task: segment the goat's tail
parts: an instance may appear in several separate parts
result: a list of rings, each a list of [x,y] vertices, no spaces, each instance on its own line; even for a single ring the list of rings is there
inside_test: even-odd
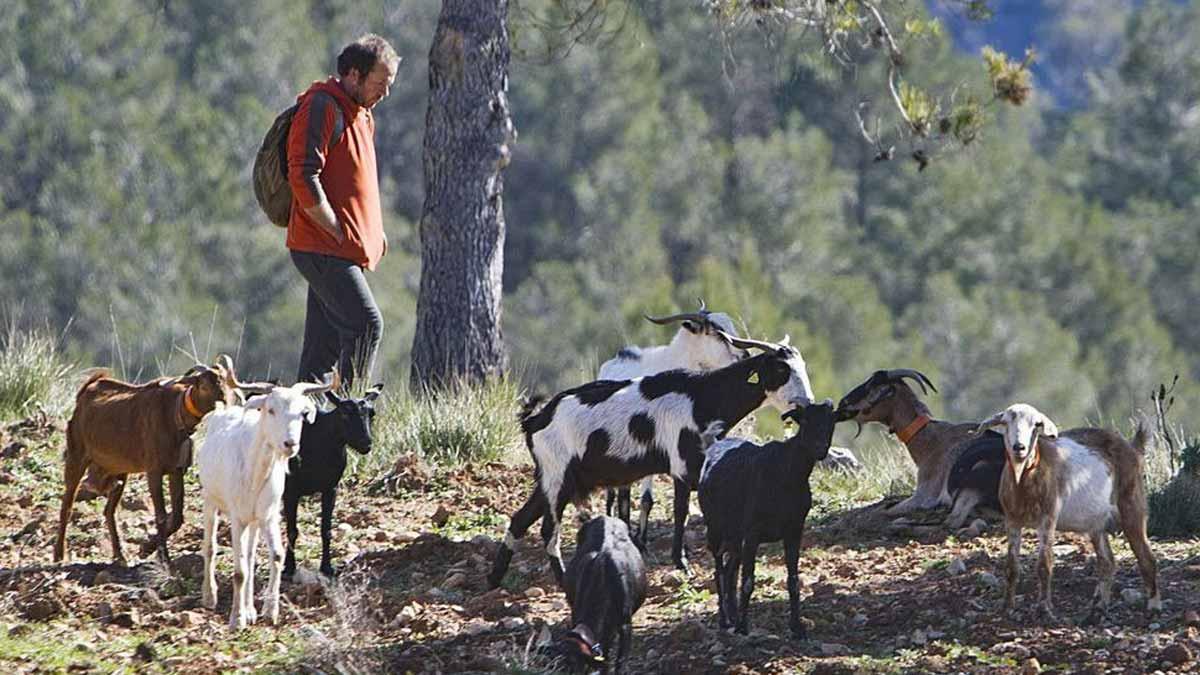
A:
[[[1139,455],[1144,457],[1149,435],[1146,426],[1144,422],[1139,421],[1134,435],[1130,442],[1132,446]]]

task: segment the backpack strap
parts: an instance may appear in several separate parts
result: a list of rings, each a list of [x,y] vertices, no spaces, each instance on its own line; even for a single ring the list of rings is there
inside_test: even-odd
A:
[[[345,124],[344,113],[341,108],[335,97],[328,93],[323,91],[315,91],[312,96],[321,96],[327,98],[334,109],[334,130],[329,145],[330,149],[340,141],[345,129]]]

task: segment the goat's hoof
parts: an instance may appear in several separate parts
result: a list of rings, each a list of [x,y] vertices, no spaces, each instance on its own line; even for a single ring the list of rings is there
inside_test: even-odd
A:
[[[1154,613],[1163,611],[1163,602],[1160,597],[1156,596],[1148,600],[1147,611]]]
[[[680,557],[673,560],[675,568],[684,572],[690,575],[691,571],[688,559],[685,557]]]
[[[278,602],[264,607],[264,614],[273,626],[277,626],[279,622],[279,614],[280,612]]]
[[[211,610],[215,610],[217,605],[216,590],[212,589],[211,595],[207,592],[202,595],[201,605],[205,608]]]
[[[735,628],[734,632],[738,634],[745,635],[749,635],[749,628],[748,623],[739,622]]]

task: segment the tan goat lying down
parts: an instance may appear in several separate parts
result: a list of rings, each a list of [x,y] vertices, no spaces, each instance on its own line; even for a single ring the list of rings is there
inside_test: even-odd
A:
[[[1006,452],[1006,465],[1000,481],[999,496],[1004,511],[1009,540],[1005,609],[1012,611],[1018,578],[1022,527],[1036,527],[1038,536],[1039,608],[1052,620],[1051,584],[1055,530],[1088,533],[1097,556],[1098,585],[1095,591],[1093,611],[1102,613],[1110,602],[1115,563],[1105,528],[1111,517],[1117,520],[1132,549],[1147,591],[1149,611],[1161,610],[1162,603],[1157,582],[1157,566],[1146,535],[1147,505],[1143,476],[1146,431],[1140,424],[1131,443],[1112,431],[1095,428],[1077,428],[1060,433],[1052,420],[1028,404],[1014,404],[979,425],[979,430],[995,427],[1003,433]]]

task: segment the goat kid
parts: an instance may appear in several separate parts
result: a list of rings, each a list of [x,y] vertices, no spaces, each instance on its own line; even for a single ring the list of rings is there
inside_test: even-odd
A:
[[[709,370],[726,366],[745,357],[746,351],[734,347],[724,338],[724,334],[738,336],[733,322],[727,314],[708,311],[701,299],[699,311],[692,313],[682,313],[661,317],[644,316],[648,321],[661,325],[669,325],[680,321],[680,327],[668,345],[653,347],[625,347],[613,358],[600,365],[597,380],[628,380],[674,369]],[[654,503],[653,492],[654,476],[647,476],[643,481],[640,501],[639,526],[635,539],[644,550],[648,526],[648,517]],[[613,515],[614,500],[617,506],[617,513],[626,523],[630,523],[630,490],[628,486],[607,489],[606,515]]]
[[[252,396],[243,406],[234,406],[214,414],[208,422],[206,435],[197,458],[198,470],[204,501],[204,516],[202,605],[213,610],[217,604],[214,560],[219,513],[225,514],[229,521],[234,559],[233,594],[229,624],[231,629],[240,630],[257,619],[253,601],[253,577],[255,552],[259,530],[264,531],[270,557],[270,574],[264,612],[273,624],[278,622],[280,576],[284,552],[280,540],[279,521],[288,461],[299,452],[304,420],[312,423],[317,410],[309,395],[329,391],[339,385],[336,371],[331,382],[324,384],[299,383],[287,388],[263,382],[243,387],[260,395]]]
[[[784,419],[795,421],[798,430],[789,439],[759,445],[742,439],[726,438],[708,449],[699,484],[699,499],[707,530],[707,542],[714,559],[714,571],[718,592],[718,620],[721,628],[735,627],[736,632],[746,634],[749,630],[749,605],[754,586],[754,571],[759,544],[783,540],[790,614],[789,627],[794,638],[806,638],[806,630],[800,619],[798,563],[805,521],[812,504],[809,479],[814,466],[828,454],[835,425],[833,402],[827,401],[784,413]],[[740,600],[736,594],[739,567],[741,572]]]
[[[994,427],[1003,429],[1007,468],[1002,472],[999,495],[1008,532],[1006,611],[1013,611],[1018,580],[1022,527],[1036,527],[1038,539],[1039,608],[1049,620],[1054,620],[1051,593],[1055,530],[1088,533],[1096,553],[1099,582],[1094,594],[1093,615],[1103,614],[1109,605],[1115,565],[1105,526],[1115,517],[1133,550],[1147,593],[1150,612],[1163,609],[1157,581],[1157,565],[1146,534],[1147,505],[1143,476],[1146,431],[1140,423],[1131,443],[1112,431],[1094,428],[1077,428],[1061,433],[1048,417],[1028,404],[1014,404],[981,423],[979,430]]]
[[[615,673],[622,674],[632,641],[632,618],[646,597],[647,579],[644,562],[638,548],[632,540],[626,523],[616,518],[599,516],[584,524],[578,531],[575,554],[565,571],[565,591],[571,611],[572,629],[560,640],[560,649],[574,661],[586,667],[606,670],[614,636],[620,634],[614,667]]]
[[[298,455],[289,461],[283,496],[283,505],[288,541],[283,573],[284,579],[290,579],[296,570],[295,549],[298,538],[297,515],[301,497],[321,493],[320,532],[322,544],[320,572],[330,578],[336,574],[331,562],[331,540],[332,516],[336,500],[338,486],[347,464],[346,446],[364,455],[371,451],[373,441],[371,427],[375,412],[374,403],[383,389],[383,384],[377,384],[360,399],[342,397],[330,390],[325,395],[334,407],[329,410],[318,410],[314,421],[304,424]]]
[[[231,359],[223,354],[213,366],[195,365],[183,377],[158,379],[144,384],[133,384],[110,378],[105,370],[92,373],[77,391],[75,408],[67,426],[64,459],[64,490],[53,560],[60,563],[66,555],[66,529],[82,478],[86,472],[99,493],[107,496],[104,514],[115,564],[127,564],[115,517],[129,474],[146,473],[154,508],[157,533],[142,550],[142,556],[156,550],[160,561],[170,565],[167,541],[183,524],[183,474],[192,461],[191,435],[202,419],[219,405],[237,401],[237,382]],[[168,477],[171,505],[170,518],[165,508],[162,479]]]
[[[716,420],[729,429],[766,402],[784,411],[810,404],[813,394],[802,355],[785,340],[778,344],[727,336],[733,347],[762,350],[760,354],[714,371],[700,372],[676,370],[627,381],[598,381],[559,393],[537,411],[526,414],[520,423],[535,466],[535,484],[525,504],[514,514],[503,542],[499,545],[488,580],[491,587],[499,586],[510,562],[516,543],[539,518],[543,520],[541,533],[555,578],[562,584],[563,568],[559,542],[560,519],[567,503],[582,504],[596,487],[625,485],[651,474],[670,473],[675,482],[673,561],[680,569],[688,569],[682,543],[690,493],[697,480],[704,457],[700,431]]]

